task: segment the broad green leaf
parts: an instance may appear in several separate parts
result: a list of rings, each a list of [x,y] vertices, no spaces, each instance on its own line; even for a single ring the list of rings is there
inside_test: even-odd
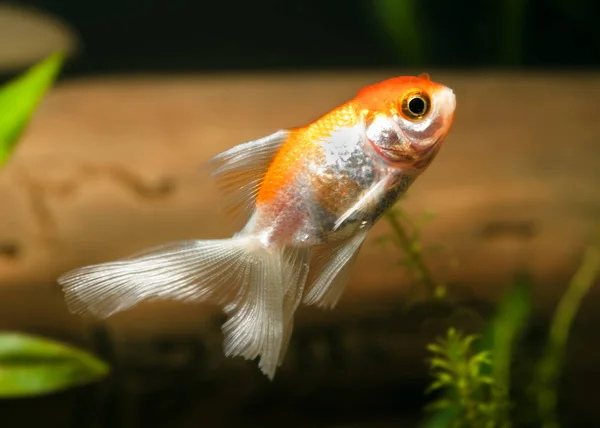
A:
[[[108,365],[86,352],[59,342],[40,337],[12,332],[0,332],[0,398],[10,398],[34,396],[63,390],[98,380],[107,375],[109,370]]]
[[[63,63],[63,57],[62,53],[56,53],[35,65],[20,76],[0,87],[0,167],[6,162],[44,95],[55,79]]]

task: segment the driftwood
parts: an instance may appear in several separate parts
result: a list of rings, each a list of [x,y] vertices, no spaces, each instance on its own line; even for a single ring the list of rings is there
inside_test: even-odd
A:
[[[425,344],[448,323],[469,328],[482,321],[476,316],[423,305],[407,313],[397,309],[410,296],[406,274],[394,264],[400,255],[396,249],[375,244],[377,236],[390,231],[383,220],[371,234],[358,259],[343,299],[334,311],[300,309],[287,358],[273,385],[267,384],[252,362],[222,357],[219,309],[206,305],[185,305],[173,302],[145,304],[109,319],[105,325],[91,325],[68,313],[54,278],[66,270],[80,265],[111,260],[163,242],[181,239],[225,237],[235,229],[218,211],[219,196],[212,182],[198,171],[211,156],[238,143],[310,121],[355,94],[360,87],[398,73],[377,73],[196,77],[144,77],[85,79],[60,84],[44,101],[20,146],[0,176],[0,327],[39,332],[92,344],[93,350],[119,370],[104,404],[78,391],[36,404],[0,405],[5,420],[17,419],[23,427],[73,415],[74,425],[115,426],[115,419],[128,428],[174,426],[176,418],[189,418],[191,426],[261,426],[280,425],[283,414],[291,426],[313,426],[323,408],[338,419],[370,414],[389,421],[401,413],[418,417],[426,377]],[[454,88],[459,102],[454,128],[435,162],[410,190],[402,206],[412,215],[431,210],[437,214],[425,229],[423,244],[445,244],[461,263],[452,270],[445,269],[446,253],[429,254],[427,260],[437,278],[462,286],[460,297],[493,304],[519,267],[528,267],[536,279],[535,310],[543,318],[549,316],[579,261],[583,249],[600,217],[600,128],[597,124],[600,74],[481,74],[432,72],[432,77]],[[577,333],[571,340],[567,371],[569,380],[561,389],[564,402],[582,421],[597,420],[597,363],[600,353],[595,334],[600,318],[595,310],[600,294],[595,286],[578,316]],[[545,340],[535,329],[522,353]]]
[[[13,158],[0,174],[0,322],[3,326],[36,329],[51,325],[54,330],[78,331],[82,324],[68,313],[54,279],[61,273],[79,265],[111,260],[159,243],[186,238],[211,238],[228,236],[235,230],[218,210],[219,195],[200,167],[212,156],[240,142],[267,134],[279,128],[302,125],[354,95],[360,87],[399,73],[364,73],[288,75],[136,77],[84,79],[59,84],[44,101]],[[600,219],[600,131],[597,102],[600,97],[600,76],[596,74],[487,74],[434,72],[431,76],[455,89],[458,101],[456,124],[435,162],[410,190],[403,206],[411,215],[430,210],[437,215],[424,230],[424,244],[446,244],[461,263],[452,270],[441,270],[445,254],[428,256],[428,261],[444,280],[464,286],[477,298],[494,301],[520,265],[531,269],[540,287],[535,292],[539,309],[552,309],[574,270],[595,223]],[[406,275],[393,264],[400,254],[395,249],[374,244],[375,237],[390,230],[382,220],[364,246],[338,311],[406,295]],[[143,305],[108,321],[119,331],[143,334],[160,331],[197,329],[200,321],[216,312],[171,302]]]

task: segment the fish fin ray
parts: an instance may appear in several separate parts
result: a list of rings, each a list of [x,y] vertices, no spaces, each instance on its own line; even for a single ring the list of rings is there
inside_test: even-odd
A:
[[[282,261],[281,252],[263,248],[258,258],[255,253],[244,255],[251,260],[242,261],[243,268],[238,277],[239,290],[235,299],[223,309],[228,315],[228,319],[223,326],[225,356],[241,356],[250,360],[260,357],[258,365],[261,370],[269,379],[273,379],[278,365],[281,349],[283,329],[283,298],[282,275]]]
[[[356,203],[339,217],[336,221],[333,228],[334,231],[340,228],[345,221],[353,217],[357,217],[360,218],[373,209],[377,201],[385,194],[386,186],[390,180],[390,176],[386,176],[369,189]]]
[[[348,276],[369,230],[370,229],[365,227],[357,232],[354,236],[341,241],[323,245],[316,251],[310,267],[307,291],[303,299],[303,303],[307,305],[315,305],[324,308],[333,308],[339,300],[343,292],[348,281]]]
[[[241,245],[236,248],[227,240],[214,240],[202,241],[190,240],[170,243],[151,248],[119,260],[77,268],[60,276],[57,282],[62,286],[69,309],[74,313],[104,318],[133,307],[142,301],[162,299],[219,301],[225,298],[218,286],[226,280],[227,272],[223,272],[223,265],[232,263],[236,266],[236,258],[242,251]],[[213,256],[207,260],[206,255]]]
[[[309,270],[311,253],[311,249],[290,247],[285,250],[284,257],[285,267],[283,271],[285,273],[284,280],[283,312],[284,316],[283,321],[283,331],[282,344],[278,366],[281,365],[286,354],[294,327],[294,317],[296,310],[301,302]]]
[[[73,313],[94,315],[103,318],[132,307],[145,300],[169,299],[183,301],[205,301],[223,305],[228,318],[223,326],[225,354],[229,356],[241,356],[247,359],[260,357],[259,368],[272,380],[278,364],[282,341],[283,303],[282,270],[282,250],[265,248],[254,237],[242,236],[230,239],[198,241],[182,241],[156,247],[121,260],[74,269],[59,277],[58,281],[62,288],[69,308]]]
[[[248,217],[248,213],[252,211],[260,186],[273,158],[281,146],[289,138],[290,130],[282,129],[265,137],[241,143],[217,155],[210,160],[207,166],[219,189],[225,197],[224,210],[235,220],[243,220],[244,216]]]

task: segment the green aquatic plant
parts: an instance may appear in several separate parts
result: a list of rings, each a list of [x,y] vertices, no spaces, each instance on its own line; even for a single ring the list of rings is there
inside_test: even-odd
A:
[[[420,240],[420,234],[425,223],[429,220],[430,216],[426,214],[421,217],[419,222],[415,222],[399,207],[394,207],[386,212],[385,217],[393,231],[392,240],[399,248],[404,256],[403,260],[399,261],[399,264],[405,266],[414,276],[417,282],[423,284],[431,295],[437,296],[445,294],[445,285],[436,280],[424,260],[423,255],[423,250]]]
[[[35,112],[38,105],[49,88],[53,83],[63,63],[63,57],[62,53],[56,53],[36,64],[24,73],[1,87],[0,92],[0,167],[4,164],[8,159]]]
[[[452,355],[453,367],[468,367],[471,371],[455,371],[461,376],[455,376],[435,389],[442,390],[443,395],[438,401],[446,405],[429,406],[428,410],[434,413],[426,425],[427,428],[446,426],[457,427],[473,427],[508,428],[512,426],[510,418],[511,404],[509,394],[511,389],[510,380],[510,369],[515,345],[526,325],[531,308],[531,284],[528,276],[520,275],[516,279],[514,285],[500,303],[494,315],[483,330],[481,337],[473,335],[465,336],[451,328],[448,333],[448,338],[428,347],[429,351],[444,355]],[[436,359],[432,359],[430,365],[434,375],[433,385],[439,382]],[[457,391],[462,391],[464,384],[471,385],[468,397],[457,395]]]
[[[537,367],[536,375],[531,388],[536,398],[542,428],[559,428],[556,412],[558,397],[558,382],[565,355],[569,333],[576,314],[583,300],[590,288],[600,276],[600,226],[593,241],[593,242],[586,250],[579,268],[573,277],[565,293],[560,301],[550,328],[548,340],[542,357]]]
[[[56,341],[41,337],[10,331],[0,333],[0,398],[30,397],[59,391],[98,380],[107,375],[109,369],[106,364],[87,352]],[[0,167],[6,162],[26,128],[44,95],[56,79],[63,62],[63,54],[57,53],[43,60],[24,73],[0,88]]]
[[[600,231],[583,254],[583,259],[560,301],[549,328],[549,336],[543,353],[534,370],[529,389],[529,398],[511,399],[510,392],[514,390],[510,383],[512,363],[515,346],[526,327],[531,309],[531,281],[527,276],[519,275],[515,284],[500,303],[495,315],[488,323],[476,346],[472,346],[476,340],[475,336],[464,336],[453,328],[448,331],[447,337],[429,345],[427,349],[435,355],[429,363],[434,378],[427,392],[438,391],[442,396],[427,408],[432,414],[425,424],[425,428],[450,427],[476,427],[505,428],[521,425],[517,415],[531,415],[530,408],[538,409],[532,417],[527,416],[529,422],[533,419],[537,425],[546,428],[560,428],[556,408],[558,400],[558,384],[572,322],[585,295],[600,275]]]
[[[511,400],[511,392],[515,390],[511,382],[515,349],[527,326],[532,308],[532,280],[528,275],[521,272],[517,275],[508,292],[499,303],[494,314],[484,327],[481,336],[466,335],[451,326],[446,336],[429,345],[428,349],[433,355],[429,362],[433,380],[426,393],[436,393],[440,396],[427,407],[430,416],[424,426],[428,428],[447,427],[470,427],[509,428],[523,422],[518,418],[526,418],[528,423],[533,420],[543,428],[559,428],[557,409],[559,382],[570,329],[577,312],[587,292],[600,276],[600,227],[586,249],[579,267],[568,285],[552,319],[545,348],[535,367],[526,392]],[[384,214],[392,231],[377,238],[377,243],[394,243],[403,257],[397,263],[409,270],[418,286],[424,287],[433,300],[448,298],[448,292],[444,283],[436,279],[424,260],[424,248],[420,241],[423,227],[433,216],[428,213],[415,220],[397,205]],[[448,300],[456,309],[461,304]]]
[[[424,246],[421,240],[422,232],[425,227],[434,217],[434,212],[424,212],[416,216],[411,216],[403,209],[400,203],[386,211],[384,217],[390,228],[389,232],[375,238],[375,243],[382,245],[394,245],[398,250],[399,259],[395,263],[406,270],[410,277],[410,289],[421,288],[425,290],[428,296],[436,300],[445,300],[448,296],[448,286],[435,276],[425,260],[425,252],[445,252],[449,256],[447,266],[451,268],[457,266],[457,260],[446,246],[437,244]]]
[[[479,338],[475,335],[463,335],[451,327],[445,338],[438,339],[436,343],[429,344],[427,348],[433,355],[430,361],[430,367],[434,380],[425,393],[444,391],[443,395],[428,406],[428,411],[444,411],[444,416],[448,427],[456,428],[469,427],[510,428],[508,413],[509,406],[507,390],[502,383],[498,383],[494,377],[487,374],[493,363],[491,350],[474,350],[473,343]],[[448,415],[452,415],[451,420],[446,420]]]
[[[89,353],[56,341],[41,337],[14,332],[0,332],[0,398],[13,398],[35,396],[59,391],[98,380],[107,375],[109,369],[107,365]]]

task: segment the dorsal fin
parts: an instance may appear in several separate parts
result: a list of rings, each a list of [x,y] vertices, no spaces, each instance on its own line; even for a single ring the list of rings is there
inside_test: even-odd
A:
[[[289,138],[290,130],[283,129],[265,137],[239,144],[228,150],[217,155],[209,162],[208,167],[218,187],[223,193],[226,200],[225,211],[233,216],[234,220],[239,220],[242,215],[248,216],[252,212],[261,183],[275,155],[281,146]]]

